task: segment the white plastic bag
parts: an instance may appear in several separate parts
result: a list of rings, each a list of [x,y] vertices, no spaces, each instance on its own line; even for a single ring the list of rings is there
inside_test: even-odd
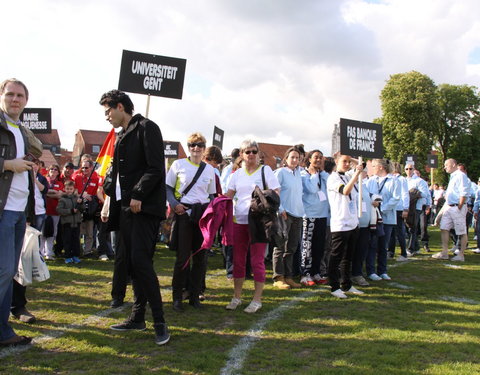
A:
[[[48,269],[39,251],[39,237],[41,232],[29,226],[27,226],[23,245],[20,257],[17,273],[14,278],[20,284],[24,286],[32,284],[32,281],[42,281],[47,279],[50,277]]]

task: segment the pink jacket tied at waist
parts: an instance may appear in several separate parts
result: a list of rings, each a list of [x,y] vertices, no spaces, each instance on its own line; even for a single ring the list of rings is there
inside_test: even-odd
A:
[[[213,199],[210,203],[199,221],[199,226],[203,236],[204,240],[200,249],[210,249],[212,246],[217,232],[220,227],[222,227],[222,243],[225,245],[233,245],[233,202],[231,198],[221,196]]]
[[[205,249],[210,249],[212,246],[217,232],[220,227],[222,227],[222,243],[225,245],[233,245],[233,203],[232,199],[224,196],[220,196],[213,199],[209,204],[202,216],[199,222],[199,226],[203,236],[204,240],[200,248],[191,255],[182,268],[185,269],[189,264],[191,258],[199,252]]]

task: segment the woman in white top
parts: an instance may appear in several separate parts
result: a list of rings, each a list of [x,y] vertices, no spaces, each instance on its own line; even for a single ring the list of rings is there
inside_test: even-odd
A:
[[[347,298],[346,292],[357,294],[364,294],[352,286],[351,277],[351,265],[359,230],[359,225],[357,205],[357,195],[358,189],[355,185],[363,169],[363,165],[360,164],[356,166],[354,174],[351,178],[346,174],[350,169],[351,161],[351,157],[347,155],[338,155],[336,159],[336,171],[329,176],[327,183],[328,200],[330,205],[331,217],[330,225],[331,227],[331,250],[328,268],[328,277],[332,295],[338,298]]]
[[[241,298],[242,289],[245,278],[245,273],[247,254],[250,250],[250,256],[251,266],[254,276],[255,286],[255,290],[252,302],[243,310],[248,313],[253,313],[259,310],[262,306],[261,301],[265,280],[265,270],[264,259],[267,243],[252,243],[250,236],[248,222],[248,214],[253,191],[255,187],[266,188],[263,184],[262,177],[262,167],[268,188],[274,190],[278,193],[280,186],[277,179],[269,166],[262,166],[259,162],[258,151],[259,153],[257,142],[250,140],[245,140],[240,147],[240,156],[243,160],[242,167],[233,173],[228,184],[226,196],[234,198],[234,241],[233,262],[234,296],[230,303],[226,308],[230,310],[234,310],[242,303]]]
[[[174,267],[172,282],[173,309],[178,312],[184,311],[182,300],[183,291],[188,279],[189,297],[189,304],[196,308],[202,308],[199,297],[206,265],[205,260],[205,251],[199,251],[203,241],[203,237],[198,222],[199,217],[195,219],[194,215],[198,206],[204,211],[210,200],[210,196],[216,193],[214,167],[201,161],[206,145],[206,139],[199,133],[192,133],[187,140],[190,157],[174,161],[166,176],[167,194],[168,201],[175,214],[178,237],[177,235],[176,261]],[[205,166],[194,185],[191,184],[202,162]],[[192,254],[196,254],[192,258],[192,266],[185,267]],[[191,185],[187,194],[183,193]]]

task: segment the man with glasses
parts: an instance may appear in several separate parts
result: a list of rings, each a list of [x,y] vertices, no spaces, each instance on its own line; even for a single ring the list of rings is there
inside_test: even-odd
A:
[[[21,125],[20,116],[26,106],[28,98],[28,90],[22,82],[15,79],[7,79],[0,84],[0,137],[2,141],[0,147],[0,288],[0,348],[9,346],[26,345],[31,342],[31,338],[17,335],[8,323],[12,298],[13,277],[16,273],[26,228],[26,210],[30,218],[34,218],[34,175],[30,172],[34,165],[32,159],[41,156],[42,146],[31,131]]]
[[[77,174],[74,179],[75,187],[79,194],[86,204],[86,208],[84,213],[82,222],[80,226],[80,234],[84,236],[84,247],[83,256],[89,256],[93,253],[94,235],[94,214],[99,205],[97,197],[97,191],[99,184],[99,178],[97,173],[93,170],[94,164],[91,160],[84,160],[81,164],[80,173]]]
[[[449,231],[454,228],[456,235],[460,237],[460,252],[449,260],[456,261],[464,261],[464,253],[467,243],[467,230],[466,225],[467,201],[470,194],[471,184],[466,174],[459,170],[455,159],[447,159],[444,164],[444,169],[450,176],[450,180],[446,192],[446,196],[445,209],[442,209],[442,216],[440,221],[440,225],[442,245],[442,251],[431,256],[433,259],[448,260],[448,253]]]
[[[418,231],[420,218],[421,216],[423,207],[427,204],[427,200],[430,196],[430,192],[428,188],[428,184],[414,173],[415,169],[413,163],[407,163],[405,167],[405,171],[408,189],[411,193],[416,190],[420,192],[420,198],[416,202],[415,207],[414,218],[412,227],[407,228],[408,240],[407,253],[409,256],[413,256],[419,252]]]
[[[119,242],[127,262],[127,268],[132,280],[134,300],[130,317],[122,323],[110,326],[113,331],[145,330],[145,313],[147,301],[149,303],[154,321],[155,343],[159,345],[166,344],[170,338],[164,315],[158,279],[152,262],[161,220],[165,219],[166,209],[165,165],[163,147],[163,139],[160,129],[155,123],[139,114],[133,115],[134,106],[128,95],[118,90],[112,90],[102,95],[100,102],[104,109],[106,118],[114,128],[121,128],[115,146],[111,172],[104,182],[104,189],[110,199],[108,225],[110,230],[119,230]]]

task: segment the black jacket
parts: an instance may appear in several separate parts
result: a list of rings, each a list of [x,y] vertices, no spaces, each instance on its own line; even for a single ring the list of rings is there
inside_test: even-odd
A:
[[[252,199],[248,215],[249,232],[251,239],[251,243],[268,243],[279,229],[277,213],[280,205],[280,196],[272,189],[261,190],[257,185],[252,193]]]
[[[130,121],[126,130],[120,131],[115,146],[111,174],[111,183],[105,187],[106,194],[110,196],[109,225],[110,230],[118,229],[118,222],[120,206],[116,199],[115,191],[116,179],[119,178],[121,189],[121,207],[129,207],[131,199],[141,200],[142,204],[142,213],[153,215],[165,220],[166,208],[165,165],[162,135],[158,125],[137,113]]]

